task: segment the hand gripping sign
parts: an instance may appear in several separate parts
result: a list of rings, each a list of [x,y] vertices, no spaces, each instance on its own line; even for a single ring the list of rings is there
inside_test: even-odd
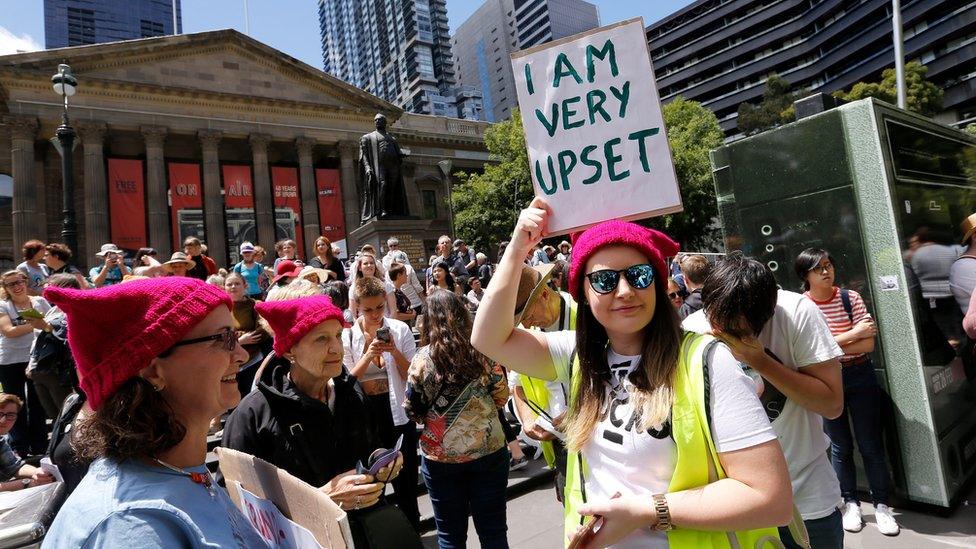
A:
[[[681,199],[673,166],[641,18],[635,18],[511,54],[535,194],[544,198],[552,208],[549,234],[563,234],[609,219],[637,219],[681,211]]]

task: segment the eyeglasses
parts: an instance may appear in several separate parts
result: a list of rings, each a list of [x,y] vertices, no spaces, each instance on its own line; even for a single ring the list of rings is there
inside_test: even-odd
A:
[[[671,292],[667,294],[670,299],[676,299],[680,297],[680,293],[676,292]]]
[[[817,265],[810,269],[809,268],[809,272],[822,272],[820,273],[831,271],[835,268],[831,263],[827,263],[825,264]]]
[[[6,413],[0,413],[0,420],[11,421],[15,421],[17,418],[19,414],[18,412],[10,412]]]
[[[12,288],[17,287],[22,285],[26,285],[26,282],[23,280],[18,280],[16,281],[2,284],[4,288]]]
[[[592,272],[585,275],[588,280],[593,290],[600,294],[607,294],[613,291],[618,286],[621,274],[624,275],[628,283],[635,289],[646,289],[654,282],[654,274],[653,267],[649,264],[640,264],[619,270],[604,269]]]
[[[172,345],[171,349],[181,346],[211,341],[220,340],[224,350],[229,352],[234,351],[238,344],[237,335],[233,329],[228,328],[216,334],[202,337],[179,341]]]

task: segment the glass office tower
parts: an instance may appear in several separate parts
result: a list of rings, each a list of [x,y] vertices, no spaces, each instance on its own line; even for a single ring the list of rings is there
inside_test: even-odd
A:
[[[833,255],[838,270],[837,284],[859,291],[880,328],[874,358],[878,380],[891,398],[882,415],[888,422],[886,437],[896,490],[913,501],[950,507],[962,486],[976,471],[976,380],[968,378],[954,347],[961,342],[961,311],[944,310],[937,299],[925,296],[909,260],[913,238],[924,233],[938,245],[958,246],[960,239],[959,223],[976,210],[976,140],[966,134],[870,98],[840,107],[783,127],[724,146],[712,153],[713,172],[727,248],[740,249],[766,263],[786,290],[803,291],[792,267],[794,258],[806,247],[822,247]]]

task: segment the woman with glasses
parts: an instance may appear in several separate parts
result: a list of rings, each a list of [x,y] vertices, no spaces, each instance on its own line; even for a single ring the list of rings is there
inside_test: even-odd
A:
[[[684,292],[672,276],[668,278],[667,296],[672,306],[678,311],[684,303]]]
[[[874,349],[877,328],[860,295],[855,291],[836,286],[836,265],[829,253],[823,249],[809,248],[801,252],[794,262],[795,273],[803,281],[804,295],[815,303],[826,318],[828,326],[836,342],[845,353],[841,358],[844,394],[844,411],[835,419],[824,419],[824,429],[831,441],[830,451],[832,464],[839,480],[844,504],[841,510],[844,530],[858,533],[864,525],[857,493],[857,475],[854,459],[854,443],[855,439],[862,458],[874,505],[877,528],[885,535],[897,535],[900,529],[889,505],[889,474],[881,430],[881,390],[876,378],[870,354]]]
[[[581,526],[587,518],[599,514],[600,529],[585,543],[585,547],[726,547],[734,534],[742,547],[755,547],[764,540],[778,538],[776,527],[791,521],[792,493],[784,456],[751,383],[727,348],[708,337],[684,333],[666,295],[668,269],[664,258],[677,254],[678,246],[665,234],[623,221],[608,221],[587,229],[576,240],[571,259],[569,289],[578,303],[576,331],[540,332],[515,328],[513,320],[522,259],[546,236],[550,211],[545,201],[538,197],[520,215],[511,240],[475,319],[472,343],[493,360],[529,376],[547,380],[559,379],[571,387],[565,429],[569,454],[564,500],[566,536],[588,539],[593,529]]]
[[[0,393],[0,479],[14,479],[4,482],[0,482],[0,492],[18,490],[46,484],[53,482],[54,478],[49,474],[36,467],[27,464],[20,456],[15,453],[8,443],[6,436],[16,421],[23,407],[23,401],[16,396],[6,393]]]
[[[80,459],[94,459],[86,476],[64,503],[44,540],[43,547],[262,547],[266,544],[206,469],[207,433],[211,418],[237,405],[240,399],[236,379],[239,366],[247,357],[233,329],[232,303],[224,290],[187,276],[141,280],[88,291],[49,287],[44,295],[65,312],[70,326],[69,341],[77,365],[81,386],[92,410],[72,430],[72,444]]]
[[[31,348],[39,330],[50,331],[51,327],[43,318],[51,307],[43,297],[28,295],[28,277],[19,270],[11,270],[0,275],[0,385],[6,393],[14,394],[28,404],[27,413],[19,415],[10,433],[11,444],[15,450],[23,456],[30,454],[43,454],[47,446],[46,415],[40,403],[33,381],[27,378],[26,374]]]

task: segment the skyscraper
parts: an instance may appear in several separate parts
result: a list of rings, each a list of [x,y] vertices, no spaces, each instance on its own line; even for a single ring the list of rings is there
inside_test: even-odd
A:
[[[454,62],[458,71],[458,82],[465,89],[474,88],[482,90],[483,119],[492,122],[507,119],[517,104],[517,99],[510,59],[512,52],[598,27],[600,23],[596,6],[581,0],[486,0],[481,7],[458,27],[452,39],[452,49],[455,55]]]
[[[325,71],[411,112],[425,114],[457,116],[455,93],[455,74],[452,60],[445,0],[319,0],[319,20]]]
[[[174,34],[174,7],[176,11],[177,34],[182,31],[180,0],[44,0],[45,38],[45,48],[54,48],[92,44]]]

